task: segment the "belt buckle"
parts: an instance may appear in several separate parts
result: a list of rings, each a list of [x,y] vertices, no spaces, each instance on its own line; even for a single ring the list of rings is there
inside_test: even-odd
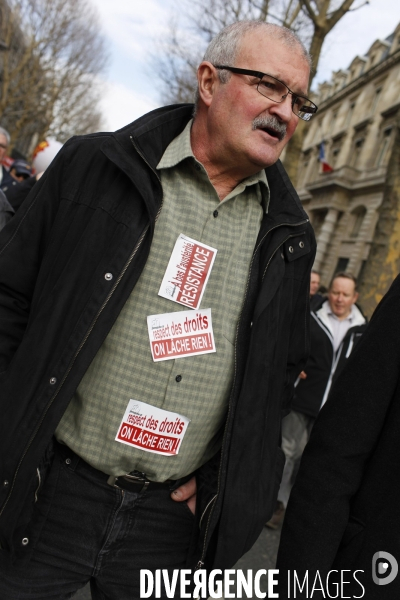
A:
[[[145,491],[149,487],[150,481],[146,478],[145,473],[135,472],[131,472],[133,473],[129,473],[119,476],[110,476],[107,481],[108,484],[119,489],[124,489],[123,486],[118,485],[118,479],[124,479],[128,481],[133,483],[142,484],[142,486],[138,493]]]

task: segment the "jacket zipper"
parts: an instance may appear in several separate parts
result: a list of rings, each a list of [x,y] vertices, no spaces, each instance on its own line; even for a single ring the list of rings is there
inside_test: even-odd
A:
[[[276,225],[267,231],[262,238],[254,251],[250,265],[245,293],[239,318],[236,330],[235,343],[235,351],[234,374],[232,389],[234,389],[237,372],[237,344],[240,322],[247,296],[252,268],[256,254],[267,236],[274,230],[282,226],[288,226],[295,227],[303,225],[310,221],[307,219],[303,221],[295,224],[283,223]],[[201,569],[204,564],[204,560],[206,552],[207,536],[210,522],[215,505],[215,501],[219,495],[220,487],[222,461],[221,459],[218,475],[217,493],[207,505],[202,514],[200,520],[200,524],[206,512],[211,503],[213,503],[207,521],[201,558],[196,565],[195,570]],[[291,235],[279,244],[272,254],[268,262],[264,271],[262,280],[264,279],[266,272],[273,257],[278,249],[289,238],[295,236]],[[222,449],[223,451],[225,441],[228,422],[232,404],[230,400],[229,402],[228,411],[222,445]]]
[[[350,342],[346,353],[345,358],[347,359],[350,355],[351,354],[354,343],[354,341],[355,333],[353,332],[351,336]]]
[[[217,494],[215,494],[212,498],[207,504],[201,516],[199,523],[199,529],[201,529],[202,520],[211,504],[214,502],[217,497]]]
[[[36,504],[38,498],[38,493],[40,489],[41,485],[41,476],[39,468],[36,469],[37,473],[38,481],[38,485],[35,491],[34,499]]]
[[[334,350],[333,356],[333,360],[329,377],[321,404],[320,409],[323,407],[326,402],[331,388],[334,375],[342,352],[343,346],[343,341],[342,341],[337,351],[337,355]]]
[[[326,334],[330,340],[332,345],[333,355],[331,368],[329,377],[324,393],[320,408],[321,409],[327,401],[328,397],[339,360],[344,346],[344,342],[346,338],[347,333],[342,340],[336,352],[335,352],[332,333],[321,318],[312,314],[320,327]],[[346,360],[350,355],[354,344],[354,340],[355,332],[352,332],[350,339],[349,345],[345,356]]]
[[[31,437],[26,447],[18,464],[14,475],[9,493],[0,511],[0,517],[1,517],[8,503],[13,491],[18,473],[23,461],[31,446],[40,428],[43,421],[66,380],[76,360],[92,331],[98,319],[110,300],[119,284],[125,274],[141,245],[150,225],[147,225],[129,257],[116,281],[96,315],[71,361],[68,368],[63,377],[58,388],[46,407],[41,419]],[[131,141],[135,149],[147,165],[156,176],[159,181],[161,181],[157,173],[148,162],[142,154],[136,147],[131,136]],[[163,202],[161,201],[160,207],[155,218],[155,223],[160,215]],[[36,490],[35,495],[36,496],[38,490]]]
[[[335,374],[338,363],[343,349],[344,343],[345,338],[344,337],[337,351],[336,357],[334,351],[334,357],[330,374],[329,378],[324,394],[320,409],[326,403],[332,384],[333,378]],[[345,356],[346,360],[350,355],[353,349],[355,333],[353,332],[351,336],[348,348]]]

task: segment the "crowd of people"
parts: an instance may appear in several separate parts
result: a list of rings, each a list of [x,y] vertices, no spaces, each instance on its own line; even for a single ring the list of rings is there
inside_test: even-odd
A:
[[[39,144],[34,150],[32,164],[22,158],[17,158],[13,159],[8,156],[8,152],[11,141],[8,131],[4,128],[0,126],[0,230],[5,226],[19,208],[35,184],[40,178],[59,150],[62,144],[54,140],[48,140]]]

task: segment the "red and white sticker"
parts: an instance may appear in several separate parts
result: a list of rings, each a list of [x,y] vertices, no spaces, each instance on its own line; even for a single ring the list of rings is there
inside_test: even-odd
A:
[[[118,430],[115,441],[132,446],[148,452],[170,456],[177,455],[190,422],[188,418],[176,413],[164,410],[145,403],[143,402],[131,399],[129,402]]]
[[[180,234],[175,245],[168,264],[158,295],[184,305],[193,309],[197,309],[200,305],[217,252],[216,249]]]
[[[184,357],[216,352],[214,337],[212,326],[211,309],[202,309],[195,311],[185,311],[147,316],[147,322],[152,356],[154,362],[167,360]]]

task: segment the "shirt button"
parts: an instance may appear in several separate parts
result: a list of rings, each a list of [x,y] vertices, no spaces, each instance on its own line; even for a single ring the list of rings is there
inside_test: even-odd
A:
[[[293,246],[289,246],[288,250],[289,250],[290,253],[293,253],[294,251]]]
[[[56,377],[52,377],[49,382],[50,382],[51,385],[55,385],[57,383],[57,379]]]
[[[25,546],[29,544],[29,539],[25,537],[25,538],[22,539],[22,545]]]
[[[304,242],[300,241],[302,242],[299,242],[299,246],[302,250],[304,247]]]
[[[213,213],[214,218],[217,218],[219,213],[218,214],[218,210],[215,210]]]
[[[104,277],[107,280],[105,281],[110,281],[114,278],[113,277],[112,273],[106,273]]]
[[[182,378],[182,377],[181,375],[177,375],[175,379],[177,383],[181,382]]]
[[[69,465],[71,464],[72,460],[69,458],[68,457],[65,461],[66,464]]]
[[[5,488],[9,486],[9,482],[8,480],[4,480],[3,483],[3,487],[5,487]]]

